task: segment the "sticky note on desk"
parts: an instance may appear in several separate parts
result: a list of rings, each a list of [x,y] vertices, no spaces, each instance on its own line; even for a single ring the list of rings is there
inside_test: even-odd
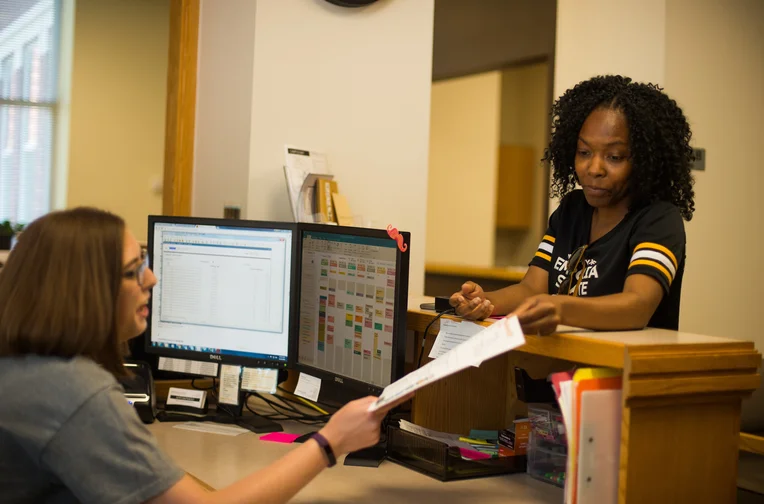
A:
[[[272,433],[266,434],[258,438],[262,441],[267,441],[290,444],[301,435],[297,434],[293,434],[281,432],[274,432]]]

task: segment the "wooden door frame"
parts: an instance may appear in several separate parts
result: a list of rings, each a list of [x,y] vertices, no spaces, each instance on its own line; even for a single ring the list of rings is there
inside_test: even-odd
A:
[[[163,215],[191,216],[193,179],[195,116],[197,71],[198,39],[200,11],[200,0],[170,0],[170,30],[167,90],[163,200]]]

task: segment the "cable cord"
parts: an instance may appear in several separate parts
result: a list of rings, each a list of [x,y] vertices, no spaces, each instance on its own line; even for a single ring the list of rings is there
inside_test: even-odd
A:
[[[437,321],[444,315],[455,314],[455,309],[452,308],[439,313],[428,325],[427,325],[422,338],[422,342],[416,368],[420,368],[421,366],[427,335],[431,326]]]
[[[263,401],[276,412],[276,415],[266,415],[269,417],[274,417],[278,416],[280,420],[293,420],[304,423],[308,423],[312,425],[319,423],[325,423],[329,417],[325,415],[311,415],[303,413],[284,401],[280,396],[275,396],[285,404],[281,404],[270,399],[257,392],[252,392],[247,396],[255,396]],[[262,416],[267,416],[260,413],[257,413],[252,410],[248,403],[245,404],[248,410],[254,414]]]

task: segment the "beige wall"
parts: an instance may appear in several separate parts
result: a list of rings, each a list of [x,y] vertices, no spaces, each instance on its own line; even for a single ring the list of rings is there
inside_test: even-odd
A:
[[[756,252],[764,246],[764,240],[758,230],[764,206],[758,191],[764,181],[764,175],[753,154],[761,141],[761,119],[764,115],[764,5],[760,0],[635,0],[616,2],[605,0],[558,0],[555,97],[577,82],[599,73],[624,73],[640,81],[658,82],[682,106],[693,131],[693,146],[706,148],[706,172],[696,172],[696,211],[694,219],[687,226],[687,263],[682,294],[680,329],[707,334],[744,338],[755,341],[759,350],[764,349],[764,333],[758,330],[758,288],[764,281],[764,273],[757,267]],[[597,38],[580,28],[596,16],[598,29]]]
[[[129,226],[141,241],[146,238],[146,218],[149,213],[161,213],[161,188],[151,186],[161,183],[163,170],[167,70],[169,29],[169,0],[76,0],[75,16],[68,180],[67,206],[91,205],[114,211],[125,218]]]
[[[665,75],[665,24],[666,0],[558,0],[557,15],[553,96],[557,98],[577,83],[597,75],[612,74],[627,75],[637,81],[663,83]],[[558,201],[554,199],[549,202],[548,211],[550,215],[557,207]]]
[[[531,261],[546,228],[546,212],[548,189],[544,167],[541,160],[548,141],[549,115],[549,64],[544,62],[514,67],[502,71],[501,114],[500,138],[502,144],[522,145],[532,147],[536,162],[532,187],[527,189],[533,193],[532,225],[530,229],[523,231],[496,230],[495,266],[524,265]]]
[[[666,91],[677,100],[689,119],[693,132],[693,145],[706,148],[706,172],[695,172],[696,212],[692,221],[686,226],[688,242],[687,264],[682,296],[681,329],[686,330],[755,340],[759,351],[764,351],[764,331],[760,331],[761,288],[764,283],[764,271],[759,267],[758,252],[764,249],[764,236],[760,231],[764,208],[760,189],[764,186],[764,172],[756,154],[762,140],[762,119],[764,115],[764,2],[756,0],[667,0],[666,29]]]
[[[496,71],[465,77],[440,81],[432,84],[429,170],[427,195],[427,224],[426,261],[492,267],[494,260],[495,220],[495,197],[501,102],[501,72]]]

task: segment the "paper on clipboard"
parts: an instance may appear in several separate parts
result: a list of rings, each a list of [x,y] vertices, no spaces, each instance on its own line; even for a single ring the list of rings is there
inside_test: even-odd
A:
[[[369,411],[374,411],[391,403],[420,388],[457,372],[518,347],[525,343],[525,339],[517,317],[513,316],[498,321],[441,356],[386,387],[376,402],[370,406]]]
[[[328,172],[327,158],[324,153],[302,149],[285,144],[285,162],[284,169],[290,204],[295,222],[313,222],[313,189],[316,179],[319,175],[325,178],[333,178]]]

